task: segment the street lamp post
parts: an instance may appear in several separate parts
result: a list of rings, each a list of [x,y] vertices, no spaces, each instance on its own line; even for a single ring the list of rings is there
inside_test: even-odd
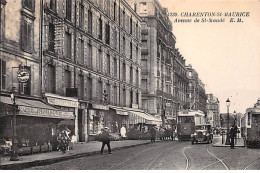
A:
[[[234,127],[237,127],[237,115],[235,110],[234,113]],[[236,145],[237,142],[237,132],[236,130],[235,143]]]
[[[20,160],[18,158],[18,143],[17,139],[16,122],[16,107],[15,88],[13,87],[11,91],[11,96],[10,94],[11,100],[13,103],[13,113],[12,128],[13,132],[12,139],[11,154],[10,161],[16,161]]]
[[[230,136],[229,131],[229,110],[230,102],[229,97],[226,102],[227,108],[227,132],[225,145],[230,145],[230,137],[229,134]]]

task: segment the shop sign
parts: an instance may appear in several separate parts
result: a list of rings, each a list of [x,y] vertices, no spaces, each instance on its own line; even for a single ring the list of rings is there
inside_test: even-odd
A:
[[[109,107],[104,105],[91,104],[93,105],[91,106],[95,109],[108,110],[109,110]]]
[[[69,100],[60,99],[48,97],[47,98],[49,104],[61,106],[66,107],[78,107],[79,105],[77,101],[73,101]]]
[[[74,119],[74,115],[73,112],[69,112],[58,110],[45,109],[41,108],[37,108],[22,106],[18,106],[19,111],[20,110],[19,114],[22,115],[32,116],[41,117],[55,118],[68,119]]]
[[[26,69],[22,69],[17,72],[17,77],[19,81],[19,82],[24,83],[28,82],[30,78],[30,72]]]

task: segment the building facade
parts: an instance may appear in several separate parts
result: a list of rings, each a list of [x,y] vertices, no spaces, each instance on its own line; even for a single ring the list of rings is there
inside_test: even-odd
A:
[[[203,111],[206,115],[207,112],[207,108],[206,103],[207,105],[207,96],[205,92],[205,85],[199,78],[199,83],[198,81],[199,85],[199,110]]]
[[[190,63],[187,67],[186,65],[188,80],[189,78],[189,85],[188,90],[190,106],[189,105],[190,109],[196,110],[199,110],[199,79],[198,74],[195,69],[193,69],[191,64]]]
[[[142,29],[141,33],[142,45],[141,59],[142,63],[142,106],[145,111],[157,117],[161,117],[164,124],[166,118],[169,122],[176,118],[177,112],[186,100],[186,94],[188,82],[186,76],[185,61],[179,52],[175,47],[176,39],[172,31],[172,24],[167,14],[167,9],[162,7],[157,0],[143,0],[145,1],[130,0],[129,3],[133,8],[142,18]]]
[[[173,70],[174,74],[173,79],[174,83],[173,88],[174,86],[174,95],[177,105],[177,110],[181,110],[188,109],[190,103],[188,99],[189,97],[188,92],[189,80],[187,76],[187,71],[185,62],[186,62],[185,58],[181,55],[178,49],[175,49],[174,63],[174,67]]]
[[[10,139],[13,133],[12,130],[14,125],[12,116],[16,110],[16,118],[17,135],[18,145],[29,145],[31,146],[51,143],[55,136],[54,131],[59,121],[74,119],[74,116],[72,112],[66,110],[62,110],[51,106],[42,100],[41,73],[40,69],[41,63],[41,43],[42,45],[41,34],[41,1],[27,0],[16,1],[14,0],[7,1],[1,0],[0,17],[0,138],[5,138]],[[11,93],[14,93],[14,97],[11,99]]]
[[[118,133],[122,124],[127,124],[127,111],[122,111],[122,107],[140,110],[142,106],[141,101],[141,42],[140,38],[141,32],[141,19],[127,3],[123,0],[50,0],[45,2],[43,17],[43,53],[42,57],[43,61],[42,68],[43,85],[42,86],[46,98],[49,103],[74,112],[75,118],[74,122],[65,122],[65,124],[74,126],[75,132],[79,141],[84,141],[100,132],[102,127],[108,126],[112,132]]]
[[[192,68],[192,65],[188,64],[190,65],[186,66],[188,79],[189,79],[189,84],[188,93],[189,101],[190,105],[189,108],[195,110],[200,110],[204,112],[204,114],[207,114],[206,106],[207,98],[205,91],[205,85],[199,78],[199,76],[195,69]]]
[[[207,94],[207,110],[213,112],[212,119],[212,125],[215,127],[220,127],[220,114],[219,110],[220,110],[218,98],[216,97],[212,94]]]

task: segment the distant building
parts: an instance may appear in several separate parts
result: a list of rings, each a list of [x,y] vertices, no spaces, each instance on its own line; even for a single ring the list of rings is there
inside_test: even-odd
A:
[[[212,116],[213,126],[215,127],[219,127],[220,125],[220,114],[219,110],[220,110],[218,98],[216,97],[212,94],[207,94],[207,111],[209,111],[213,112],[213,118]]]
[[[205,92],[205,84],[199,79],[198,83],[199,85],[199,110],[203,111],[206,115],[207,110],[206,109],[207,100],[207,96]]]
[[[189,104],[190,109],[196,110],[200,110],[204,112],[205,114],[207,113],[206,108],[206,103],[207,97],[205,93],[205,85],[199,78],[199,76],[196,70],[192,68],[192,65],[188,64],[190,65],[186,66],[188,79],[189,79],[189,83],[188,92],[189,100],[190,106]]]
[[[211,124],[212,127],[214,127],[214,122],[213,118],[214,116],[213,112],[211,110],[207,110],[207,115],[206,119],[207,121],[206,122],[210,124]]]

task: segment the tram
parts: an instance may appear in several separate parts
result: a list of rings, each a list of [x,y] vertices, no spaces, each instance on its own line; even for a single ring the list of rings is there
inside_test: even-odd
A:
[[[202,111],[190,110],[185,110],[183,111],[179,111],[177,114],[177,130],[178,140],[181,141],[187,140],[191,140],[191,134],[193,134],[195,130],[195,125],[201,124],[205,124],[205,115]]]
[[[244,137],[245,143],[247,147],[260,147],[260,97],[256,103],[253,108],[249,108],[246,110],[245,119]]]

